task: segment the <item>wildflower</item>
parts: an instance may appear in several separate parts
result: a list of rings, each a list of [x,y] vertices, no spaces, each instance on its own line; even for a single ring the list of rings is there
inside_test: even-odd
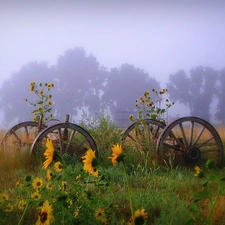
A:
[[[42,90],[38,93],[42,96],[44,92],[42,91],[44,90]]]
[[[88,172],[90,174],[94,176],[98,177],[98,173],[100,171],[95,168],[98,164],[95,154],[95,153],[96,152],[91,149],[89,149],[82,158],[83,160],[84,166],[84,170]]]
[[[40,112],[42,112],[42,107],[39,107],[38,110]]]
[[[129,121],[133,122],[134,120],[132,113],[129,117]]]
[[[31,86],[35,86],[35,82],[31,82]]]
[[[96,211],[95,216],[98,221],[102,221],[105,217],[105,215],[104,211],[100,208],[99,207]]]
[[[46,200],[43,205],[43,206],[39,208],[38,220],[36,221],[35,225],[50,225],[54,220],[54,216],[52,214],[53,210],[51,205],[49,204],[48,200]]]
[[[50,101],[48,102],[49,106],[52,106],[52,102]]]
[[[140,225],[144,224],[146,219],[147,219],[148,216],[147,213],[146,213],[144,208],[142,206],[141,210],[139,209],[135,211],[134,216],[134,225]],[[131,221],[129,224],[129,225],[133,225]]]
[[[13,207],[9,202],[4,209],[5,212],[12,212],[14,208]]]
[[[18,204],[18,206],[19,210],[23,211],[25,208],[27,204],[26,201],[22,200],[20,200]]]
[[[63,190],[67,189],[66,188],[67,183],[64,181],[62,181],[62,184],[61,182]]]
[[[34,86],[31,86],[30,88],[30,92],[34,92]]]
[[[52,190],[52,185],[49,181],[46,185],[46,187],[48,190]]]
[[[31,196],[32,199],[39,200],[41,198],[41,194],[37,191],[36,191],[32,193]]]
[[[73,203],[72,199],[68,199],[67,202],[68,208],[71,208],[73,204]]]
[[[52,97],[51,93],[50,95],[49,93],[48,98],[51,99]]]
[[[118,162],[123,161],[124,155],[122,151],[122,146],[118,144],[117,145],[113,145],[112,150],[113,152],[111,157],[107,157],[111,159],[112,159],[112,164],[114,165]]]
[[[41,178],[38,178],[34,179],[34,180],[32,184],[33,187],[38,190],[40,189],[43,183],[42,179]]]
[[[62,165],[59,161],[54,164],[55,171],[59,173],[60,172],[62,171]]]
[[[49,181],[53,176],[53,174],[51,170],[49,169],[48,169],[46,175],[46,177]]]
[[[147,98],[150,94],[149,90],[148,92],[147,90],[144,94],[145,97]]]
[[[56,153],[56,151],[55,150],[51,139],[47,138],[46,142],[46,146],[47,148],[44,154],[46,160],[45,161],[43,164],[43,168],[46,169],[52,162]]]
[[[48,117],[53,118],[53,114],[49,114],[51,115]]]
[[[48,89],[52,88],[52,84],[48,84],[47,87]]]
[[[2,193],[0,196],[0,202],[4,202],[8,200],[9,200],[9,195],[6,193]]]
[[[76,180],[80,180],[81,179],[81,175],[77,175],[76,178]]]
[[[194,170],[195,168],[195,172],[194,176],[201,178],[204,177],[204,172],[197,166],[195,166]]]
[[[80,210],[78,209],[76,209],[74,213],[74,218],[78,217]]]

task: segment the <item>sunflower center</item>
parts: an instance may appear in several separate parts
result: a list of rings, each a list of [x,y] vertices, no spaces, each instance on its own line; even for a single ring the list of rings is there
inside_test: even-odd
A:
[[[46,212],[42,212],[40,216],[40,220],[42,224],[43,223],[47,221],[48,215]]]
[[[141,216],[138,217],[134,219],[136,220],[134,221],[135,223],[135,225],[143,225],[145,221],[143,217]]]

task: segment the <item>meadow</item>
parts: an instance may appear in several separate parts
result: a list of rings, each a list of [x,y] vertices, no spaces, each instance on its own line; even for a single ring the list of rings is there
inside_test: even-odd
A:
[[[23,150],[13,149],[7,150],[1,149],[0,166],[0,220],[2,225],[28,224],[47,224],[79,224],[94,225],[106,224],[165,225],[211,224],[218,225],[225,225],[225,186],[224,181],[225,173],[224,165],[218,169],[210,159],[206,166],[199,168],[173,165],[172,159],[168,164],[158,160],[153,147],[146,149],[141,145],[135,151],[127,146],[120,145],[122,132],[108,117],[98,118],[97,126],[92,126],[81,123],[93,137],[98,147],[99,154],[98,158],[91,154],[84,158],[89,163],[85,169],[84,162],[71,155],[66,154],[59,156],[58,160],[50,162],[48,166],[44,169],[42,162],[36,162],[27,149]],[[216,127],[224,144],[225,140],[225,127]],[[0,131],[1,139],[5,131]],[[112,158],[116,159],[113,164]]]

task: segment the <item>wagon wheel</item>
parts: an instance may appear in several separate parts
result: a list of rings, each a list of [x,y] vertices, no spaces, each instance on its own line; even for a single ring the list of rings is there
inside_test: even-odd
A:
[[[37,136],[32,145],[30,151],[31,154],[35,155],[36,158],[37,154],[43,159],[43,154],[46,149],[46,146],[45,146],[47,138],[51,139],[55,148],[59,151],[60,155],[64,155],[66,153],[67,156],[74,157],[77,159],[81,159],[79,158],[84,155],[87,150],[90,149],[94,150],[96,154],[96,156],[98,156],[97,147],[95,142],[90,134],[83,128],[75,124],[67,122],[63,123],[59,123],[49,127],[44,130]]]
[[[204,120],[196,117],[185,117],[178,119],[166,126],[161,134],[158,139],[156,148],[158,156],[165,162],[168,164],[178,165],[178,164],[186,166],[204,165],[208,159],[212,159],[217,166],[221,166],[223,162],[223,147],[221,139],[217,131],[211,124]]]
[[[145,123],[135,122],[129,126],[126,130],[123,135],[122,142],[123,140],[123,146],[132,146],[133,151],[134,150],[149,149],[155,149],[156,143],[159,136],[162,131],[166,125],[163,123],[157,120],[149,119],[145,119],[144,122]]]
[[[16,125],[9,129],[3,137],[2,142],[1,140],[0,146],[6,150],[10,150],[10,149],[14,150],[17,149],[19,150],[28,148],[29,149],[32,144],[33,141],[36,137],[38,133],[38,124],[37,122],[29,121],[25,121],[27,122],[22,122]],[[41,130],[45,129],[47,127],[46,126],[42,124],[41,126]]]

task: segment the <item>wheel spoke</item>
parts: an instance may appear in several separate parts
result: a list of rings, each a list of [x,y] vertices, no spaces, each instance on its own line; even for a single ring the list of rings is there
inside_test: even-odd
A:
[[[193,134],[194,128],[194,123],[195,122],[191,121],[189,133],[189,143],[188,144],[189,146],[192,145]]]
[[[58,130],[58,136],[59,142],[60,152],[62,155],[63,151],[63,146],[62,133],[60,127]]]
[[[205,129],[205,127],[202,127],[202,128],[198,134],[193,144],[193,146],[196,145],[203,133]]]
[[[214,139],[214,136],[210,137],[210,138],[206,140],[202,143],[199,145],[198,144],[198,148],[199,148],[205,145],[213,139]]]
[[[182,139],[184,142],[185,146],[189,145],[188,144],[186,136],[184,130],[183,125],[181,122],[179,125],[182,135]]]
[[[69,140],[66,147],[66,153],[68,151],[70,146],[71,146],[72,141],[74,138],[76,131],[74,130],[73,129],[70,135]]]

